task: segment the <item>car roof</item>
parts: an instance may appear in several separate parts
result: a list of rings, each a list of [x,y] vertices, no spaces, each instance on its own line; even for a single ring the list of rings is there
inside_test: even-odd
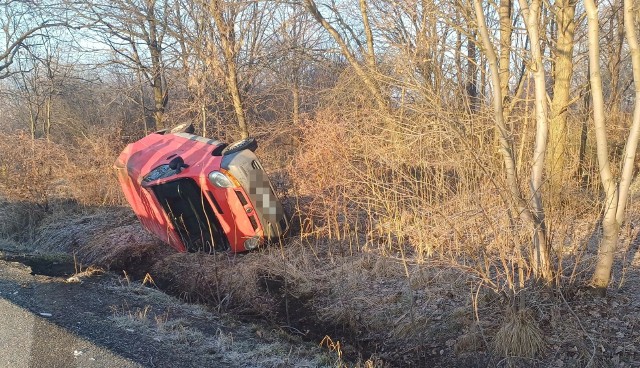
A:
[[[214,148],[223,143],[219,141],[187,133],[154,133],[128,145],[117,159],[115,166],[120,169],[126,168],[130,176],[141,183],[143,176],[159,165],[168,164],[170,160],[178,156],[182,157],[185,163],[197,170],[206,171],[205,176],[211,170],[219,168],[221,158],[211,154]]]

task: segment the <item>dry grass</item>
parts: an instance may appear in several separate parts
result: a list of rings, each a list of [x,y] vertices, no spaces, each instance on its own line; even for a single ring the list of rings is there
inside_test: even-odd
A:
[[[37,228],[40,223],[47,215],[46,211],[35,203],[25,201],[17,202],[8,202],[0,201],[0,208],[3,208],[0,212],[0,238],[11,239],[15,241],[27,242],[35,237]]]
[[[4,135],[0,145],[0,182],[0,194],[7,200],[14,202],[24,201],[35,204],[47,211],[51,202],[62,199],[67,201],[71,200],[83,206],[99,206],[124,204],[123,197],[112,169],[113,163],[123,146],[117,143],[120,139],[114,135],[102,131],[98,131],[87,137],[79,139],[73,144],[61,144],[40,139],[32,140],[24,134]]]
[[[257,281],[261,270],[258,264],[246,264],[242,267],[233,267],[239,261],[224,254],[212,255],[187,253],[171,255],[154,264],[149,271],[158,286],[171,293],[191,302],[202,302],[210,304],[219,310],[226,310],[236,307],[238,312],[245,311],[262,314],[270,314],[273,301],[267,296],[259,292]]]
[[[159,291],[145,287],[141,284],[134,282],[128,282],[123,286],[112,286],[113,291],[127,294],[131,302],[111,306],[112,315],[110,319],[125,332],[137,331],[159,342],[164,342],[176,347],[185,354],[201,356],[203,366],[213,356],[216,360],[230,364],[241,362],[246,366],[269,367],[310,366],[317,367],[338,367],[332,355],[322,351],[317,345],[312,345],[291,337],[283,338],[277,331],[264,329],[258,326],[240,325],[232,320],[210,312],[202,306],[186,304]]]
[[[11,239],[8,239],[0,238],[0,252],[4,251],[15,252],[23,252],[27,251],[27,248],[23,243],[17,242]]]
[[[79,270],[73,275],[64,280],[68,283],[82,283],[83,279],[98,275],[105,273],[105,270],[98,267],[90,266],[83,270]],[[80,268],[82,267],[77,267]]]
[[[117,209],[108,210],[97,209],[86,213],[68,213],[63,216],[54,216],[43,221],[38,230],[38,235],[34,241],[35,247],[42,251],[61,251],[77,255],[79,262],[85,265],[95,265],[116,270],[121,269],[132,271],[138,277],[144,276],[143,270],[158,258],[172,253],[173,251],[144,230],[128,209]]]
[[[546,353],[545,340],[550,331],[540,331],[529,309],[508,313],[502,302],[487,307],[501,295],[511,295],[521,284],[532,285],[530,232],[517,220],[512,224],[499,193],[504,187],[501,163],[494,149],[493,134],[487,112],[481,111],[472,119],[465,114],[417,106],[392,115],[374,110],[356,96],[340,100],[341,109],[329,105],[300,126],[258,131],[261,139],[260,154],[288,208],[297,213],[302,230],[284,245],[244,255],[176,254],[142,230],[128,208],[116,208],[123,202],[111,166],[121,146],[106,136],[93,136],[70,147],[15,136],[15,146],[0,142],[0,149],[11,154],[0,158],[0,192],[5,199],[0,212],[0,237],[18,241],[32,239],[37,250],[76,253],[83,264],[93,264],[119,271],[125,269],[135,280],[148,274],[159,288],[188,301],[205,303],[219,311],[266,318],[287,331],[320,341],[319,331],[326,331],[347,355],[361,342],[360,366],[377,366],[375,355],[400,365],[409,364],[404,359],[444,359],[442,351],[457,355],[494,352],[500,356],[530,358]],[[559,200],[549,204],[547,218],[561,285],[572,285],[587,277],[597,239],[599,186],[590,145],[584,169],[588,179],[568,177]],[[180,320],[159,322],[140,310],[122,307],[116,317],[128,323],[141,323],[181,342],[193,341]],[[516,146],[530,147],[533,132],[523,133],[523,118],[513,118]],[[577,173],[577,144],[569,147],[568,172]],[[527,174],[530,152],[525,151],[519,159],[519,172]],[[234,344],[230,335],[221,332],[216,350]],[[571,121],[569,135],[579,135],[578,123]],[[43,155],[53,159],[40,163]]]
[[[505,322],[497,332],[493,341],[494,349],[501,355],[505,357],[516,357],[533,358],[538,356],[545,350],[545,344],[542,332],[538,326],[532,315],[532,311],[528,309],[515,311],[511,310],[507,313]]]

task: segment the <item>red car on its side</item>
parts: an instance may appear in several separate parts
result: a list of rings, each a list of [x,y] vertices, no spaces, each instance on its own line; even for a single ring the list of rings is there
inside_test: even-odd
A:
[[[115,165],[120,183],[128,201],[145,228],[179,251],[186,252],[229,250],[234,253],[252,250],[267,242],[280,238],[289,226],[281,204],[274,191],[267,176],[253,151],[258,147],[254,138],[250,138],[228,145],[213,139],[209,139],[174,129],[151,134],[127,146],[117,160]]]

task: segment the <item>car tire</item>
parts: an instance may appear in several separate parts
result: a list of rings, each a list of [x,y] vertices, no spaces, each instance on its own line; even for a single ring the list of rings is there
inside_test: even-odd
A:
[[[254,152],[258,147],[256,139],[252,137],[250,137],[237,141],[229,145],[222,151],[222,156],[238,152],[243,150],[248,149]]]
[[[223,143],[219,144],[221,145],[216,146],[212,152],[212,156],[222,156],[225,149],[228,145],[229,144]]]

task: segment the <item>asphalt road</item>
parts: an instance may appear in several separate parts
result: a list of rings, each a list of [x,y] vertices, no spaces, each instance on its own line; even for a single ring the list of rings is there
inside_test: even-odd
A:
[[[113,316],[113,308],[124,305],[132,309],[147,305],[137,305],[126,295],[113,288],[104,287],[113,281],[114,276],[93,277],[81,283],[65,283],[63,278],[29,274],[32,269],[19,263],[0,260],[0,368],[32,368],[105,367],[113,368],[146,367],[225,367],[230,365],[221,362],[213,356],[204,357],[181,350],[169,342],[161,341],[134,329],[121,328],[108,317]],[[154,306],[159,310],[165,307],[161,306]]]
[[[47,319],[4,299],[0,299],[0,366],[16,368],[57,367],[141,367],[141,365],[118,355],[111,351],[77,335],[68,331],[64,328],[48,321]]]
[[[149,353],[136,361],[118,354],[118,350],[130,346],[131,342],[139,337],[125,336],[119,331],[114,331],[113,325],[103,316],[108,316],[108,306],[100,302],[111,297],[91,284],[67,284],[58,279],[30,274],[30,268],[18,263],[0,261],[0,367],[22,368],[95,367],[139,367],[152,365],[153,360]]]

